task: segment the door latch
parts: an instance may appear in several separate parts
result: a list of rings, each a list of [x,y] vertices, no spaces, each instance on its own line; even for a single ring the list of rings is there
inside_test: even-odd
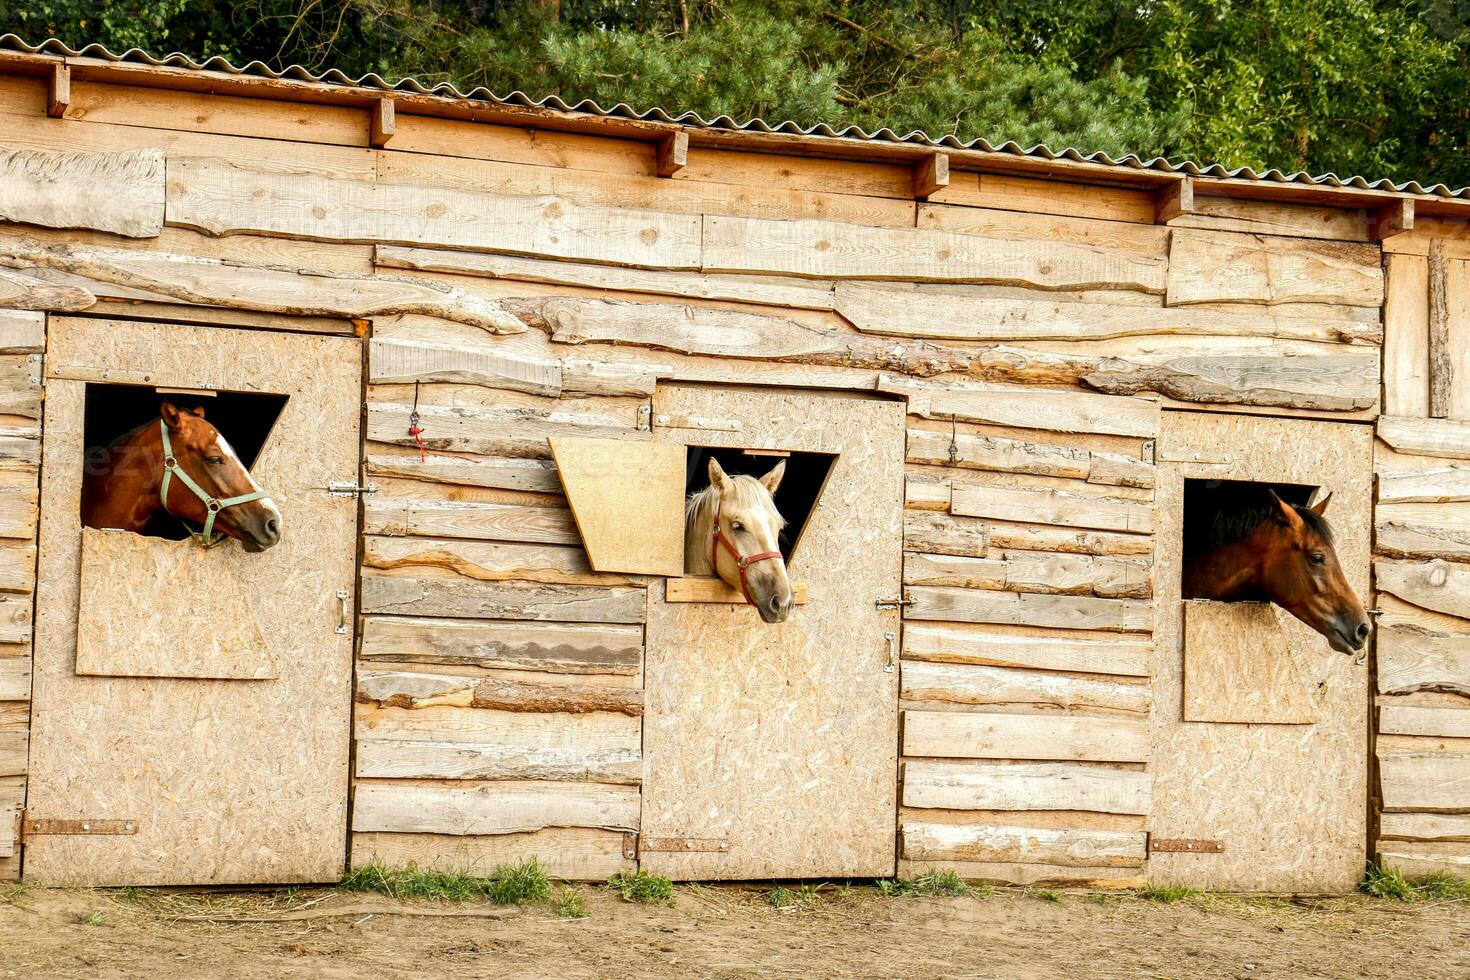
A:
[[[881,597],[875,600],[875,607],[880,610],[893,609],[897,609],[915,604],[916,600],[912,599],[906,592],[901,595],[894,597]]]
[[[355,481],[330,481],[326,489],[329,495],[333,497],[360,497],[364,495],[376,493],[378,489],[374,483],[360,484]]]

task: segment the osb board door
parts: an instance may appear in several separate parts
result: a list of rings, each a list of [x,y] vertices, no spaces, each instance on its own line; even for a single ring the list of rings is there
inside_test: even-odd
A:
[[[1325,694],[1312,677],[1320,652],[1319,636],[1278,606],[1268,603],[1185,600],[1183,604],[1184,720],[1194,722],[1309,724],[1318,720],[1317,700]]]
[[[1180,574],[1184,479],[1217,479],[1317,485],[1334,494],[1326,515],[1336,535],[1338,555],[1349,584],[1368,602],[1371,517],[1371,427],[1353,424],[1165,411],[1159,439],[1159,513],[1154,692],[1153,804],[1148,826],[1153,840],[1186,838],[1219,841],[1222,853],[1150,853],[1149,876],[1154,883],[1207,889],[1321,893],[1350,891],[1360,877],[1365,856],[1368,682],[1366,666],[1329,648],[1326,640],[1289,616],[1276,618],[1310,690],[1317,721],[1310,724],[1215,723],[1183,721],[1184,660]]]
[[[654,416],[738,419],[739,431],[656,429],[656,438],[675,443],[831,453],[837,457],[789,572],[809,585],[808,601],[784,624],[766,626],[746,604],[665,602],[662,582],[651,587],[647,635],[641,866],[678,879],[745,879],[890,875],[895,868],[898,674],[883,670],[888,661],[885,633],[899,630],[897,611],[876,609],[874,600],[900,591],[904,412],[901,404],[841,395],[668,386],[655,394]],[[708,850],[657,850],[687,839]]]
[[[351,636],[339,634],[339,589],[353,590],[357,507],[354,499],[328,496],[325,486],[358,474],[361,365],[360,342],[347,338],[54,317],[48,335],[34,689],[27,813],[41,819],[124,819],[138,824],[135,836],[39,836],[28,839],[23,874],[35,883],[74,885],[277,883],[337,880],[345,853]],[[106,370],[109,378],[159,386],[273,392],[289,397],[252,471],[283,511],[281,543],[239,564],[241,587],[248,591],[275,659],[276,678],[248,680],[82,676],[76,672],[80,550],[79,497],[82,473],[84,382]],[[172,609],[196,602],[188,581],[158,582],[150,593],[134,593],[151,607],[144,620],[167,622]]]
[[[266,637],[252,597],[255,556],[235,547],[199,548],[192,540],[174,541],[126,532],[81,528],[79,604],[76,647],[76,674],[136,677],[267,679],[276,677],[274,639]],[[188,583],[190,602],[156,602],[160,588],[172,588],[174,583]]]

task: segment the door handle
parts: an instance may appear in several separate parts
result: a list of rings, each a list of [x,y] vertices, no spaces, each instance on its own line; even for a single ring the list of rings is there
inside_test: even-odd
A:
[[[334,593],[339,603],[339,622],[334,631],[337,635],[344,635],[349,632],[348,623],[348,600],[350,596],[350,591],[343,589],[339,589]]]
[[[887,673],[891,673],[895,671],[897,662],[897,636],[896,632],[890,631],[883,634],[886,642],[887,650],[887,662],[882,670]]]

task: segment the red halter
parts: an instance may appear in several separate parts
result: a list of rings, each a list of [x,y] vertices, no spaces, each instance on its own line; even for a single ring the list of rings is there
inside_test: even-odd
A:
[[[747,603],[754,606],[747,585],[747,569],[750,564],[771,559],[778,559],[782,557],[779,551],[769,551],[746,557],[741,554],[734,544],[721,530],[720,515],[721,501],[717,503],[712,529],[711,556],[711,571],[718,576],[718,547],[723,546],[737,562],[742,592]]]

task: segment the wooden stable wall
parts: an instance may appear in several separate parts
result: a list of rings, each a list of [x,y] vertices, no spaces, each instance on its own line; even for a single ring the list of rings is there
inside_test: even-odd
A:
[[[660,380],[863,391],[908,400],[902,695],[901,867],[944,866],[1002,880],[1133,880],[1147,876],[1155,459],[1161,410],[1197,409],[1371,420],[1378,414],[1383,272],[1371,215],[1357,209],[1212,196],[1180,180],[1164,192],[962,171],[917,183],[912,167],[691,146],[682,167],[654,143],[399,114],[390,140],[372,130],[369,110],[75,81],[62,118],[50,118],[44,78],[0,76],[0,306],[291,330],[370,331],[365,470],[380,489],[364,506],[351,858],[482,868],[533,853],[555,874],[594,879],[634,864],[640,815],[642,679],[647,580],[591,572],[546,447],[548,435],[650,439],[655,427],[720,427],[721,419],[656,417],[651,398]],[[0,712],[0,806],[14,803],[23,784],[25,707],[8,701]],[[35,430],[14,431],[16,479],[35,500]],[[25,670],[0,672],[0,699],[25,696]],[[407,431],[416,400],[427,457]],[[40,329],[34,314],[10,313],[16,331]],[[0,583],[29,590],[25,570]]]

